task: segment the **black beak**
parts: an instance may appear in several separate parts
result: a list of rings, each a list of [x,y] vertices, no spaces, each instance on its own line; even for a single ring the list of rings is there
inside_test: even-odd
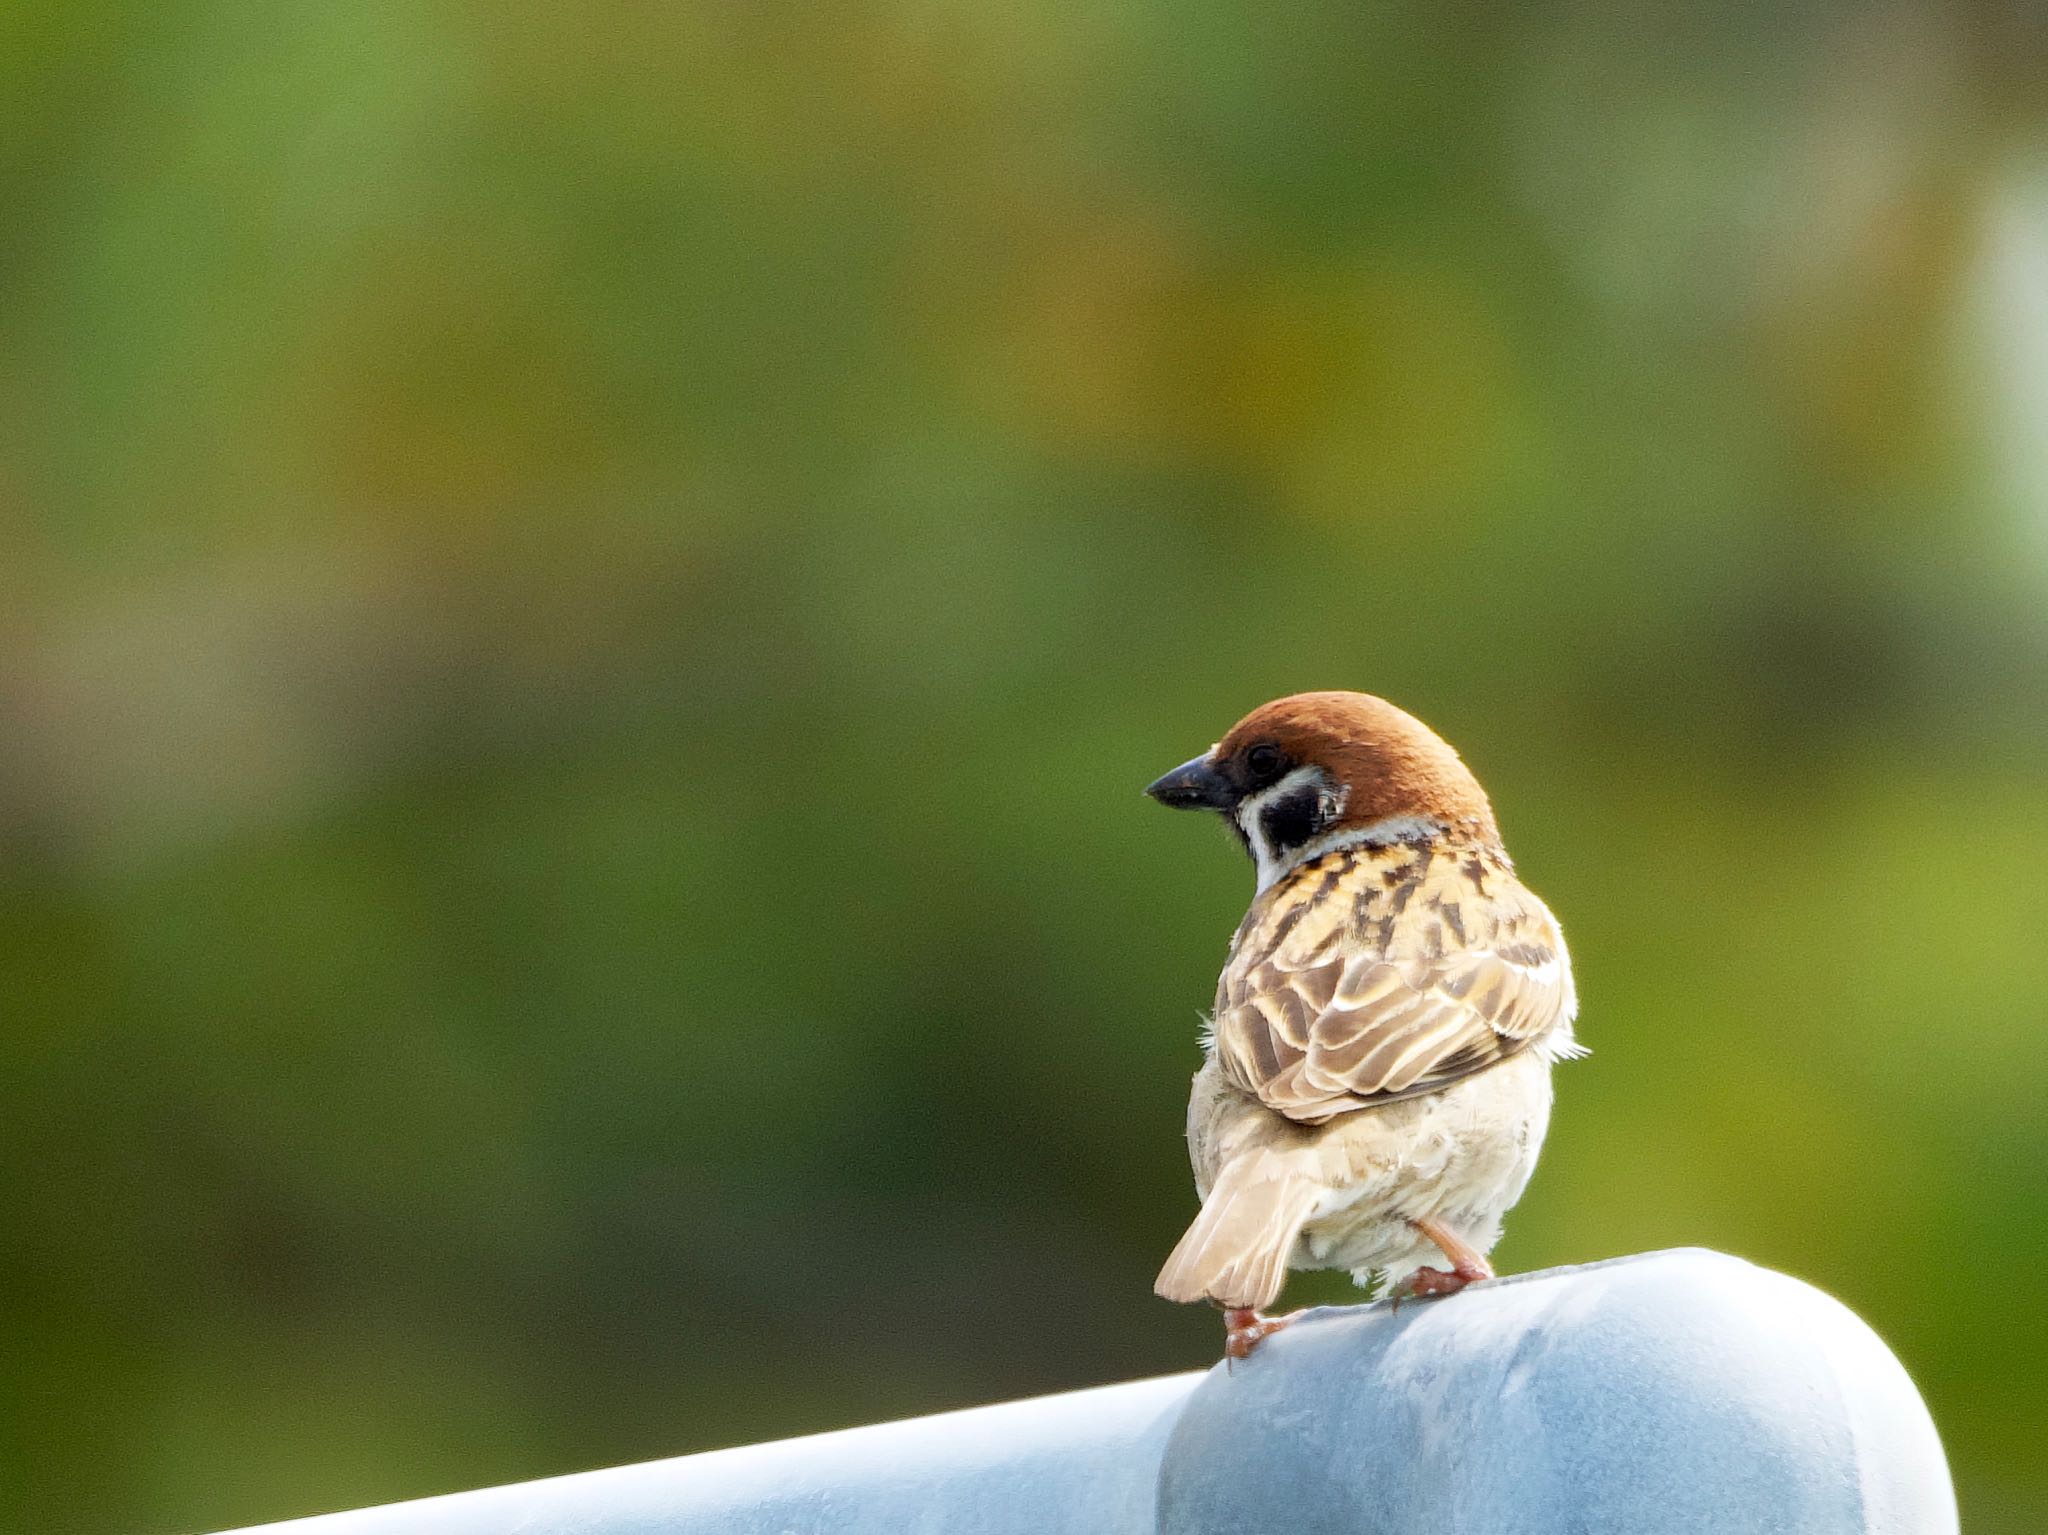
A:
[[[1177,767],[1147,787],[1145,793],[1160,803],[1171,808],[1229,810],[1235,805],[1238,795],[1205,755]]]

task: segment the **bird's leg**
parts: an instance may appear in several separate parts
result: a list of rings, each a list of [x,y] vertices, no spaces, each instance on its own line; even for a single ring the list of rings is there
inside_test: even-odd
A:
[[[1473,1281],[1495,1277],[1494,1271],[1484,1256],[1443,1223],[1432,1218],[1412,1220],[1412,1225],[1441,1250],[1451,1263],[1451,1269],[1420,1268],[1406,1282],[1407,1291],[1419,1297],[1454,1294]]]
[[[1225,1355],[1230,1361],[1246,1358],[1263,1339],[1288,1326],[1300,1313],[1292,1313],[1279,1317],[1264,1317],[1254,1308],[1224,1307],[1226,1333]]]

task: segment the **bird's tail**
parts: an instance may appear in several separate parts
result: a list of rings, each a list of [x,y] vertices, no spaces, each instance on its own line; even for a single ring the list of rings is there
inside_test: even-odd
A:
[[[1266,1308],[1278,1295],[1286,1279],[1289,1256],[1322,1191],[1320,1183],[1286,1158],[1263,1151],[1225,1163],[1197,1217],[1171,1254],[1155,1282],[1155,1293],[1179,1303],[1208,1299],[1227,1307]]]

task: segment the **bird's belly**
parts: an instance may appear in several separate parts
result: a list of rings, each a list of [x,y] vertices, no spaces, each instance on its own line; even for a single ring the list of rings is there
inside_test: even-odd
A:
[[[1437,1094],[1342,1118],[1329,1126],[1334,1178],[1289,1259],[1293,1268],[1399,1269],[1427,1261],[1436,1250],[1411,1224],[1426,1217],[1440,1220],[1483,1253],[1498,1240],[1502,1218],[1527,1186],[1546,1130],[1550,1105],[1549,1063],[1536,1051],[1528,1051]]]

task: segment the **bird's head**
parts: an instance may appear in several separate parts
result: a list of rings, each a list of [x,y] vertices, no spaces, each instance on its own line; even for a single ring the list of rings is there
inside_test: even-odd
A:
[[[1443,839],[1497,846],[1498,833],[1486,794],[1449,744],[1417,719],[1379,697],[1355,692],[1333,691],[1296,694],[1269,702],[1244,717],[1210,750],[1161,777],[1145,791],[1167,807],[1216,810],[1233,826],[1256,864],[1262,892],[1299,864],[1332,848],[1355,842],[1419,842]]]

